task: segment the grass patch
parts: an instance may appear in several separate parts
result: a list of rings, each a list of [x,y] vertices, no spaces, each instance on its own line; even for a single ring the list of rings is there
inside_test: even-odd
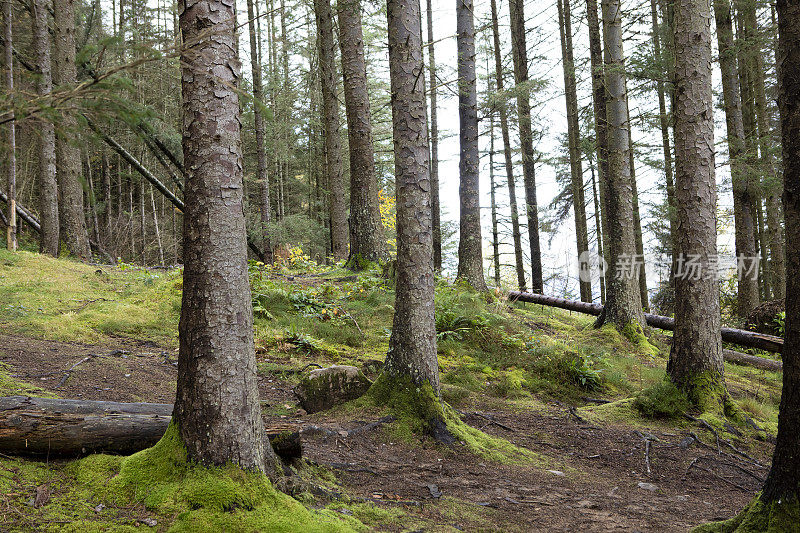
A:
[[[680,418],[690,409],[691,405],[685,393],[681,391],[670,381],[666,379],[661,382],[640,392],[633,401],[633,405],[644,418],[676,420]]]

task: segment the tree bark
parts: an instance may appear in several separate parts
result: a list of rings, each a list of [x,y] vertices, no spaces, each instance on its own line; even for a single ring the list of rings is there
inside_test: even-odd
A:
[[[761,496],[763,502],[796,506],[800,496],[800,488],[797,481],[800,477],[800,4],[790,0],[777,0],[778,26],[778,50],[777,57],[778,103],[780,114],[784,186],[783,205],[786,227],[786,302],[785,345],[782,356],[784,367],[782,391],[779,413],[777,439],[770,472],[764,486]]]
[[[459,241],[457,278],[465,282],[478,291],[486,290],[483,268],[480,210],[478,129],[475,54],[475,36],[472,0],[456,0],[458,72],[459,115],[460,133],[459,187],[460,209]]]
[[[59,229],[58,188],[56,174],[55,132],[53,123],[42,116],[39,120],[38,159],[39,206],[42,229],[40,237],[40,252],[57,257],[59,253]],[[48,13],[46,0],[36,0],[32,2],[33,16],[33,41],[36,53],[36,59],[39,70],[38,85],[38,93],[41,98],[48,98],[52,91],[51,38],[48,29]]]
[[[576,236],[576,243],[581,275],[579,281],[581,301],[592,302],[592,290],[591,281],[588,276],[590,272],[588,236],[588,228],[586,216],[583,176],[580,147],[580,130],[578,118],[578,106],[572,40],[571,18],[569,0],[557,0],[561,45],[563,73],[564,77],[568,135],[568,145]]]
[[[507,112],[506,98],[503,94],[504,89],[503,72],[496,0],[491,0],[491,10],[496,90],[499,96],[497,105],[503,143],[504,159],[508,188],[512,227],[512,236],[514,245],[515,263],[519,289],[523,292],[527,290],[525,275],[518,208],[516,194],[516,181],[514,175]]]
[[[365,266],[365,261],[378,262],[386,258],[386,246],[378,199],[378,184],[376,180],[372,129],[362,27],[360,0],[338,0],[339,39],[344,85],[344,94],[348,129],[350,168],[350,254],[348,262],[349,268],[359,270]]]
[[[432,206],[433,216],[432,220],[433,230],[434,268],[438,273],[442,268],[442,251],[440,209],[440,197],[438,167],[438,118],[435,50],[433,27],[433,17],[432,0],[427,0],[427,28],[428,50],[430,112],[430,171]]]
[[[253,79],[253,104],[257,167],[256,180],[260,185],[260,220],[261,224],[263,257],[264,261],[269,264],[273,263],[272,245],[269,233],[269,227],[271,220],[270,194],[269,189],[270,185],[267,164],[264,123],[261,107],[263,103],[263,92],[262,75],[258,42],[258,37],[255,27],[255,18],[253,0],[247,0],[248,24],[252,75]]]
[[[675,4],[674,38],[675,44],[675,95],[676,198],[678,231],[676,242],[679,261],[699,260],[701,267],[697,275],[688,272],[676,277],[675,316],[675,332],[667,368],[668,375],[679,388],[686,391],[691,401],[703,410],[720,410],[726,397],[720,328],[719,290],[717,285],[716,244],[716,194],[713,123],[710,12],[710,0],[678,0]]]
[[[80,179],[81,165],[79,149],[75,146],[73,137],[78,131],[75,106],[68,102],[65,106],[61,115],[61,128],[63,135],[58,138],[56,144],[56,156],[59,202],[59,216],[61,237],[70,252],[86,262],[91,258],[87,228],[84,213],[83,190]],[[75,27],[74,0],[53,0],[54,19],[55,83],[67,87],[76,83],[77,75],[75,60]]]
[[[540,294],[543,290],[543,279],[539,232],[538,209],[536,194],[535,163],[533,143],[529,89],[525,86],[528,81],[528,59],[525,28],[524,0],[509,0],[510,19],[511,23],[512,51],[514,67],[515,82],[517,86],[517,107],[526,201],[526,209],[528,221],[528,230],[531,253],[531,290]]]
[[[731,13],[730,0],[714,0],[713,4],[716,24],[720,67],[722,77],[723,93],[727,130],[727,138],[734,205],[735,244],[738,267],[737,313],[741,317],[747,317],[759,303],[759,292],[757,275],[748,274],[751,263],[757,255],[752,213],[751,208],[753,203],[746,165],[744,159],[745,138],[736,62]]]
[[[245,468],[274,474],[275,456],[270,445],[265,443],[257,384],[242,187],[243,180],[238,92],[240,66],[235,53],[234,4],[217,0],[179,0],[181,34],[184,42],[193,44],[181,51],[183,112],[183,147],[186,176],[184,231],[184,274],[183,297],[179,329],[179,363],[174,417],[190,458],[201,463],[219,465],[232,461]]]
[[[317,37],[323,101],[323,122],[325,135],[326,169],[329,197],[332,254],[336,261],[346,259],[348,255],[348,227],[345,209],[345,190],[343,173],[338,100],[336,95],[337,75],[335,64],[335,46],[333,34],[333,22],[329,0],[314,0],[314,7],[317,25]]]
[[[393,125],[393,140],[395,155],[395,172],[397,203],[397,230],[398,240],[396,298],[392,332],[384,369],[389,375],[409,377],[418,384],[429,383],[438,396],[439,382],[434,314],[434,281],[428,139],[427,123],[424,119],[425,94],[419,88],[417,77],[423,74],[419,0],[387,0],[387,15]]]
[[[7,123],[7,143],[8,157],[6,161],[7,181],[7,192],[9,200],[8,210],[7,241],[7,248],[11,251],[16,251],[17,245],[16,200],[16,121],[12,110],[11,120]],[[4,52],[5,88],[8,96],[13,96],[14,86],[13,63],[13,36],[12,27],[13,23],[12,6],[11,1],[6,1],[3,6],[3,24],[5,45]]]
[[[595,174],[595,168],[590,157],[589,162],[590,166],[593,197],[593,204],[595,215],[595,225],[597,248],[598,260],[601,264],[605,259],[603,247],[603,235],[601,221],[602,217]],[[605,288],[605,277],[602,273],[599,277],[600,293],[601,304],[605,304],[606,291]]]
[[[494,279],[496,287],[500,287],[501,283],[500,268],[499,238],[495,184],[494,161],[495,133],[494,118],[494,114],[491,112],[489,131],[490,139],[489,158],[490,196],[492,231],[492,254],[494,270]],[[487,88],[490,95],[492,91],[491,82],[489,82]]]
[[[605,178],[608,193],[605,200],[608,224],[606,245],[609,252],[609,267],[616,271],[607,277],[607,295],[605,313],[599,323],[606,321],[614,323],[621,331],[631,326],[638,327],[644,326],[644,320],[638,282],[638,269],[634,263],[637,259],[634,230],[633,194],[629,154],[630,146],[624,63],[620,0],[603,0],[602,5],[605,48],[604,68],[605,76],[608,155],[608,171]]]

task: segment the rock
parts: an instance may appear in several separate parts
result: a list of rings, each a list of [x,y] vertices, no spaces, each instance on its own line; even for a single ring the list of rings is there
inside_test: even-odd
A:
[[[563,477],[564,476],[565,476],[564,472],[556,470],[549,470],[547,471],[557,476]]]
[[[357,368],[352,366],[334,365],[330,367],[313,370],[295,387],[294,391],[303,409],[309,414],[329,409],[334,406],[361,397],[373,383]]]
[[[654,484],[642,482],[638,482],[638,486],[640,489],[647,490],[653,492],[657,491],[658,487]]]

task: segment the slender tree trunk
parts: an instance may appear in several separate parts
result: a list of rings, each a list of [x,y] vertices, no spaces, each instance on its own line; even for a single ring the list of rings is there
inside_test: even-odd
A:
[[[733,34],[730,0],[714,0],[713,4],[716,24],[720,67],[722,76],[723,98],[726,118],[728,151],[731,170],[734,207],[735,243],[737,260],[738,284],[737,299],[738,305],[737,312],[740,317],[746,317],[759,304],[759,294],[757,268],[751,269],[753,261],[757,254],[751,208],[753,204],[746,165],[744,159],[745,139]]]
[[[677,250],[684,272],[678,272],[676,283],[675,331],[667,371],[673,382],[687,393],[691,401],[703,410],[721,411],[726,397],[720,326],[719,292],[717,283],[716,244],[716,190],[714,152],[711,55],[710,4],[709,0],[676,0],[675,5],[674,39],[675,45],[675,124],[677,221],[680,231],[677,237]],[[690,260],[700,262],[699,276],[687,270]]]
[[[429,80],[430,102],[430,170],[432,210],[434,269],[439,273],[442,268],[442,246],[440,214],[440,199],[438,165],[438,118],[435,50],[433,27],[433,13],[431,0],[427,0],[427,25]]]
[[[57,257],[59,253],[59,229],[58,188],[56,174],[55,135],[54,126],[51,121],[43,117],[38,121],[39,134],[37,155],[38,159],[38,175],[39,203],[41,226],[40,252]],[[33,16],[33,40],[39,72],[38,81],[38,95],[46,99],[52,91],[51,39],[48,29],[48,13],[46,0],[36,0],[32,2]]]
[[[482,244],[480,214],[478,129],[475,54],[475,37],[472,0],[456,0],[457,32],[460,141],[459,184],[460,213],[458,263],[457,277],[479,291],[486,290],[483,269]]]
[[[269,185],[265,140],[264,123],[261,107],[263,103],[263,95],[262,74],[260,58],[260,51],[258,45],[258,36],[255,29],[255,18],[253,0],[247,0],[248,24],[252,75],[253,79],[253,103],[257,167],[256,179],[260,186],[260,219],[261,225],[263,258],[265,262],[269,264],[273,263],[272,246],[269,231],[271,216]]]
[[[337,75],[335,64],[335,45],[333,35],[333,22],[329,0],[314,0],[314,7],[317,25],[317,33],[323,102],[323,122],[325,133],[326,161],[326,169],[329,197],[332,253],[335,260],[346,259],[348,254],[348,227],[345,209],[345,190],[343,172],[338,101],[336,93]]]
[[[785,341],[782,357],[784,366],[783,379],[776,444],[771,469],[760,497],[763,502],[772,504],[772,509],[765,509],[765,513],[774,512],[776,517],[787,516],[786,511],[796,510],[800,499],[800,487],[797,482],[800,477],[800,96],[800,4],[789,0],[777,0],[777,6],[779,39],[777,56],[778,102],[780,113],[784,186],[783,205],[786,227],[786,308]],[[785,513],[777,512],[782,506]]]
[[[763,204],[763,196],[759,187],[759,193],[755,200],[756,232],[757,230],[757,243],[761,258],[760,267],[762,283],[762,298],[766,300],[770,299],[772,292],[772,282],[770,269],[768,264],[769,260],[767,239],[765,229],[765,222]]]
[[[83,192],[80,177],[81,166],[79,149],[74,144],[74,137],[77,133],[77,124],[74,104],[67,103],[62,113],[61,125],[64,135],[59,137],[56,144],[56,154],[59,200],[59,218],[61,226],[61,237],[70,252],[85,261],[91,258],[88,235],[84,213]],[[68,86],[75,83],[77,78],[75,59],[75,31],[74,0],[53,0],[54,15],[55,59],[56,66],[55,75],[57,85]]]
[[[110,171],[108,157],[104,149],[101,156],[101,171],[103,195],[103,207],[101,223],[105,237],[104,242],[110,242],[111,238],[112,219],[111,212],[112,199],[111,194],[111,184]]]
[[[495,137],[494,114],[490,113],[490,127],[489,131],[490,135],[489,160],[490,192],[491,213],[492,227],[492,243],[494,271],[494,279],[496,287],[500,287],[501,283],[500,268],[499,239],[496,198],[495,189],[494,156]],[[491,81],[488,85],[488,90],[490,94],[492,93]]]
[[[512,157],[507,113],[506,98],[502,96],[497,105],[503,143],[505,168],[508,187],[511,217],[516,269],[519,289],[524,293],[527,289],[525,275],[519,218],[516,194],[516,183],[513,170]],[[493,52],[495,64],[495,73],[496,91],[501,96],[504,90],[503,71],[501,57],[501,51],[496,0],[491,0],[491,7],[493,42]]]
[[[154,230],[156,238],[159,262],[161,266],[165,265],[163,248],[159,226],[158,220],[158,216],[153,192],[153,186],[148,187],[153,216]]]
[[[8,212],[7,241],[7,249],[15,252],[17,248],[16,181],[16,141],[15,137],[16,131],[15,116],[13,115],[7,125],[7,143],[8,157],[6,162],[7,178]],[[13,34],[12,29],[13,21],[11,0],[6,0],[3,5],[3,23],[5,46],[4,52],[5,88],[8,95],[13,95],[14,87],[13,64]]]
[[[239,63],[235,56],[234,5],[217,0],[199,0],[191,5],[179,0],[181,34],[185,43],[195,43],[190,49],[182,51],[183,147],[186,176],[184,231],[184,275],[183,298],[179,330],[179,358],[176,401],[173,415],[190,458],[201,463],[218,465],[233,462],[244,468],[274,473],[275,456],[264,435],[256,376],[251,297],[248,277],[246,233],[242,202],[242,184],[243,178],[238,95]]]
[[[644,258],[644,252],[643,235],[639,205],[638,186],[635,171],[634,144],[632,134],[632,123],[630,117],[630,108],[627,104],[627,85],[626,88],[627,125],[630,148],[628,154],[630,169],[633,205],[634,231],[636,254],[639,259],[638,278],[640,298],[644,312],[650,312],[649,303],[649,297],[646,278],[646,264]]]
[[[86,165],[85,175],[87,180],[88,187],[87,196],[89,204],[89,212],[92,225],[92,232],[95,242],[100,242],[99,227],[96,202],[97,202],[97,198],[94,185],[94,178],[88,146],[83,149],[84,150]]]
[[[601,221],[601,211],[595,175],[595,168],[590,157],[589,159],[593,196],[593,203],[595,215],[595,227],[597,242],[597,248],[598,260],[601,264],[604,260],[603,241],[603,237]],[[606,291],[605,288],[605,276],[601,274],[599,277],[600,295],[601,304],[605,304]]]
[[[434,281],[428,136],[427,125],[424,119],[425,94],[418,89],[416,78],[423,74],[419,0],[387,0],[389,59],[391,84],[397,206],[397,230],[398,240],[396,297],[393,327],[384,370],[389,376],[407,376],[420,386],[428,382],[438,396],[439,382],[434,314]]]
[[[524,85],[528,82],[528,58],[525,31],[525,23],[524,4],[523,0],[509,0],[512,44],[512,53],[514,66],[515,82],[518,87],[517,96],[517,107],[526,199],[526,208],[528,220],[528,229],[531,252],[531,263],[532,267],[531,290],[536,293],[541,293],[543,289],[542,265],[539,234],[538,207],[536,196],[535,163],[529,94],[527,88],[523,89]]]
[[[580,131],[578,117],[578,106],[572,40],[571,18],[569,0],[558,0],[557,4],[559,16],[559,23],[567,116],[569,161],[570,161],[571,183],[575,221],[577,251],[581,275],[579,282],[581,301],[592,302],[592,292],[591,281],[588,276],[590,272],[588,234],[583,183],[583,173],[580,148]]]
[[[363,268],[365,261],[378,262],[386,258],[386,247],[378,200],[378,184],[376,179],[373,140],[362,28],[360,0],[338,0],[339,39],[344,85],[344,92],[348,129],[350,168],[350,258],[347,266],[357,270]]]
[[[608,156],[608,172],[605,178],[608,190],[605,201],[608,238],[606,242],[609,252],[609,268],[616,270],[607,279],[607,300],[603,315],[598,322],[610,321],[621,330],[627,331],[632,324],[634,328],[645,325],[638,283],[638,270],[636,255],[632,184],[629,154],[630,144],[627,122],[628,115],[624,63],[620,0],[603,0],[602,5],[605,48],[605,73]]]

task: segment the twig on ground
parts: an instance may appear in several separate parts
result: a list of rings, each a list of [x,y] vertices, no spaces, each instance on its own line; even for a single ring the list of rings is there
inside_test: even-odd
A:
[[[83,363],[93,358],[105,357],[101,355],[90,354],[73,365],[68,370],[64,372],[64,375],[58,384],[55,388],[59,388],[64,385],[64,383],[68,380],[71,375],[72,371],[77,367]]]

